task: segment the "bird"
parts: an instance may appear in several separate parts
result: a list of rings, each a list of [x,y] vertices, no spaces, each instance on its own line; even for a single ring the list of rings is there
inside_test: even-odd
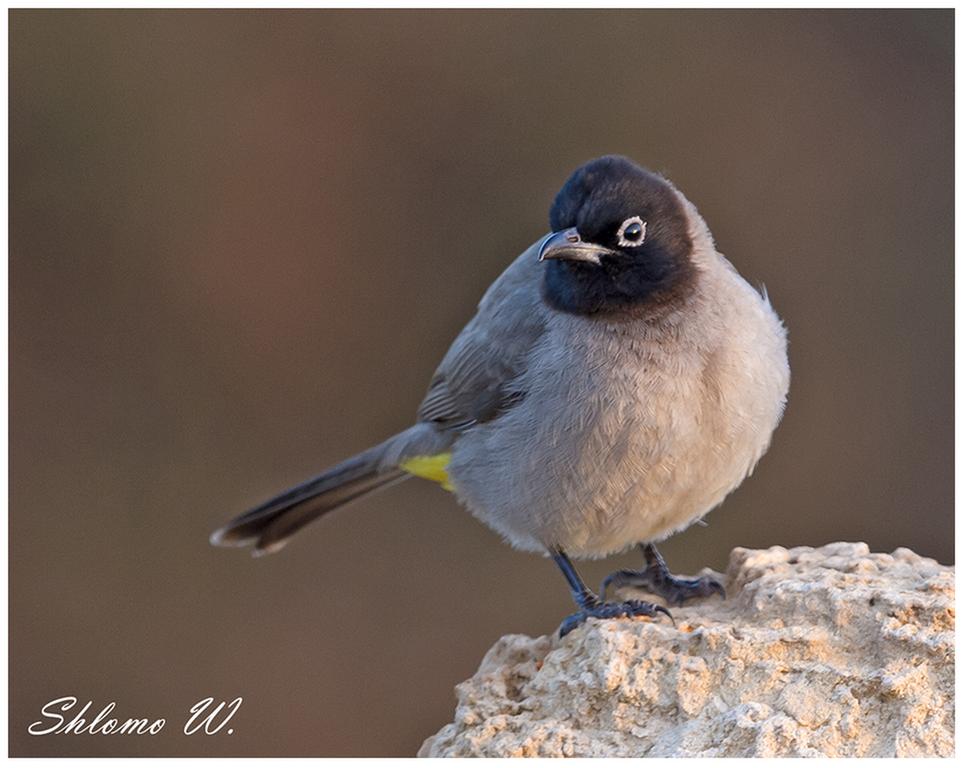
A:
[[[519,255],[484,293],[476,313],[451,344],[431,378],[414,425],[239,516],[211,535],[213,545],[251,546],[256,556],[276,552],[300,529],[333,510],[403,480],[417,476],[438,483],[514,548],[550,557],[562,572],[577,610],[558,627],[562,637],[588,620],[671,616],[668,607],[639,599],[606,599],[609,588],[639,587],[674,607],[692,599],[725,594],[722,584],[711,576],[689,579],[673,576],[656,545],[715,509],[751,472],[768,447],[785,409],[790,380],[786,329],[764,290],[752,287],[720,252],[699,210],[664,176],[619,155],[606,155],[583,164],[568,177],[549,208],[550,230]],[[643,568],[610,573],[596,593],[587,586],[572,560],[602,558],[635,547],[643,552]]]

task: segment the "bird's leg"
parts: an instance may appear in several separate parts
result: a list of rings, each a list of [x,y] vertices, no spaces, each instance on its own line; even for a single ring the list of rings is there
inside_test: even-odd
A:
[[[639,616],[654,616],[658,613],[663,613],[672,618],[669,611],[664,607],[641,601],[634,600],[610,603],[602,601],[588,588],[563,550],[557,547],[551,550],[552,555],[567,581],[574,600],[579,608],[577,612],[567,617],[560,626],[559,633],[561,638],[584,622],[588,618],[613,618]]]
[[[695,579],[680,579],[671,574],[663,558],[653,544],[640,545],[647,565],[643,571],[625,570],[616,571],[605,578],[601,586],[601,595],[605,597],[608,587],[619,588],[625,586],[630,586],[642,588],[665,599],[670,605],[681,605],[691,598],[708,596],[717,593],[724,599],[725,593],[723,586],[716,579],[706,576]]]

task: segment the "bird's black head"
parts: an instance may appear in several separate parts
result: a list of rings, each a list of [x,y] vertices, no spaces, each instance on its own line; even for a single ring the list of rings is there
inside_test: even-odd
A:
[[[540,247],[540,261],[547,261],[542,288],[543,298],[553,309],[581,315],[614,314],[659,308],[684,298],[691,289],[696,270],[691,258],[692,245],[686,212],[677,194],[664,179],[621,156],[606,156],[588,162],[573,173],[557,195],[549,213],[552,233]]]

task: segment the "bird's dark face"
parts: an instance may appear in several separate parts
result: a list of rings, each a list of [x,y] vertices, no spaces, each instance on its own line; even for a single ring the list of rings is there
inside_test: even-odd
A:
[[[687,296],[697,270],[690,259],[692,246],[686,213],[676,193],[663,178],[642,168],[625,157],[607,156],[588,162],[573,173],[557,195],[549,213],[552,233],[541,245],[539,259],[546,262],[542,290],[544,300],[556,310],[581,315],[611,314],[659,307]]]

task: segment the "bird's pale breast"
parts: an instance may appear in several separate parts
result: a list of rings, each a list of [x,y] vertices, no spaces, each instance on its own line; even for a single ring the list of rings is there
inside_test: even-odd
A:
[[[747,476],[766,448],[782,413],[788,382],[784,330],[768,303],[722,260],[703,276],[703,289],[673,323],[658,324],[642,321],[608,324],[600,320],[555,314],[546,334],[533,351],[517,386],[527,396],[500,418],[474,428],[455,444],[449,471],[456,492],[473,513],[518,548],[540,552],[555,544],[578,556],[604,556],[643,541],[659,541],[712,509]]]

